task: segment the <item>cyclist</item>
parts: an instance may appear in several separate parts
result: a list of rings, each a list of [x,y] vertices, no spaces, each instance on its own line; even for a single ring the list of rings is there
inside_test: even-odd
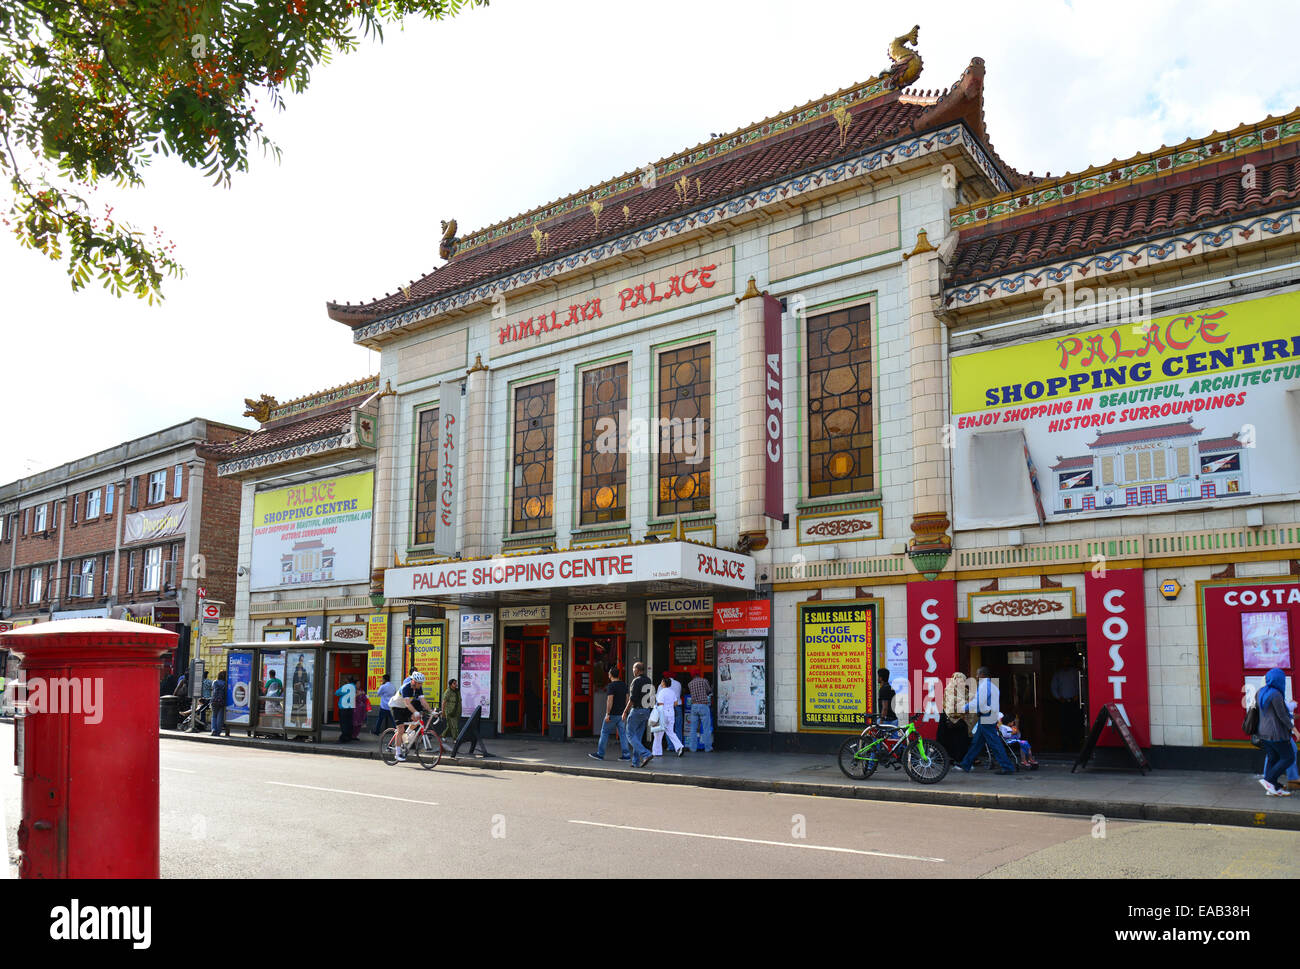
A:
[[[414,712],[423,715],[431,712],[431,708],[423,696],[424,673],[414,668],[410,675],[403,681],[399,690],[390,701],[390,708],[397,724],[394,742],[397,760],[405,760],[404,745],[404,737],[406,725],[411,719]]]

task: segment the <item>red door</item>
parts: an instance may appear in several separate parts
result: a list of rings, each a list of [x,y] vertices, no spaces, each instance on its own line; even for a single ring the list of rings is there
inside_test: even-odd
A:
[[[593,640],[587,637],[574,637],[572,681],[572,735],[577,736],[590,735],[592,731],[593,655]]]
[[[506,639],[504,644],[503,661],[503,685],[502,690],[503,712],[503,731],[518,731],[523,729],[524,721],[523,662],[523,644],[521,640]]]

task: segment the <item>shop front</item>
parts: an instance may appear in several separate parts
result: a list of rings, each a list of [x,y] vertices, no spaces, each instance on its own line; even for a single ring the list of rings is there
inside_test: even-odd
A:
[[[482,704],[484,720],[503,733],[529,734],[558,739],[591,736],[599,732],[612,668],[626,678],[633,663],[644,662],[656,675],[667,669],[685,684],[696,672],[711,678],[715,669],[713,591],[751,595],[755,584],[752,557],[689,542],[652,543],[390,569],[385,572],[385,596],[454,608],[463,712],[469,717],[475,704]]]

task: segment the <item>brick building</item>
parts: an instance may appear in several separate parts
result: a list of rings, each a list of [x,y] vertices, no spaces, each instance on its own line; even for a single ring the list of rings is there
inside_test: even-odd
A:
[[[62,618],[101,617],[133,619],[183,631],[183,642],[196,618],[196,590],[206,585],[208,598],[234,604],[240,488],[216,475],[212,448],[247,433],[245,429],[197,418],[0,487],[0,606],[5,624],[16,626]]]

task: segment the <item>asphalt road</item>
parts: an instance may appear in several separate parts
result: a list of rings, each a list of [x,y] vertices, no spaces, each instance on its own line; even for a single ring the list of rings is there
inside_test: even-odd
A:
[[[163,877],[391,877],[398,868],[442,877],[614,877],[627,875],[630,859],[643,858],[649,876],[670,857],[677,875],[760,878],[783,877],[1042,877],[1061,878],[1300,877],[1300,833],[1167,823],[1109,822],[1102,827],[1087,817],[730,791],[573,776],[441,766],[432,771],[370,760],[210,746],[163,739],[161,743],[161,853]],[[18,813],[18,777],[0,770],[11,859]],[[13,734],[0,729],[0,750]]]

